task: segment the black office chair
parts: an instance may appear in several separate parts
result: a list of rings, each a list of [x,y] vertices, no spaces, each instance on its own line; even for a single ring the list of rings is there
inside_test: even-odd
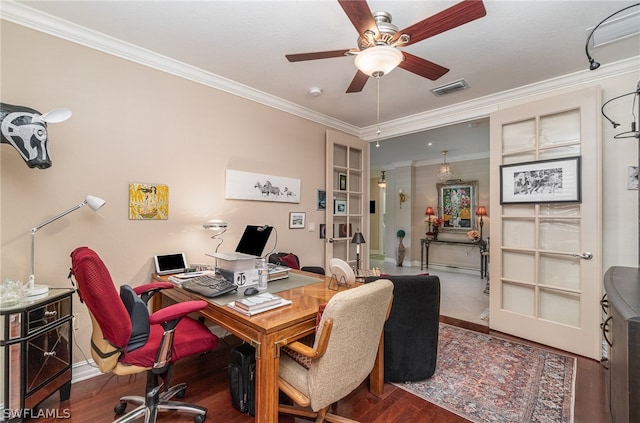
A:
[[[319,266],[300,266],[300,262],[298,256],[292,253],[278,252],[270,254],[268,259],[269,263],[275,264],[281,266],[285,266],[293,269],[305,271],[318,274],[325,275],[325,271],[323,267]]]

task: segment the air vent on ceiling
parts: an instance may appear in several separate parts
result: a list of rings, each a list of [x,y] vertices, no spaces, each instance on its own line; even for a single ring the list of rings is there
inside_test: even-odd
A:
[[[456,81],[434,88],[430,90],[433,94],[437,96],[441,96],[453,93],[459,91],[464,90],[471,87],[462,79],[457,81]]]

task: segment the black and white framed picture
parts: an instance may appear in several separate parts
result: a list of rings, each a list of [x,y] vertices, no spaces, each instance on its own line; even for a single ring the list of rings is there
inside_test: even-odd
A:
[[[305,221],[306,213],[304,212],[290,212],[289,221],[289,228],[292,229],[303,229],[305,226]]]
[[[500,204],[531,203],[581,202],[581,156],[561,158],[504,165],[500,166]]]
[[[226,199],[249,200],[279,202],[300,203],[301,179],[241,171],[238,170],[226,169],[225,196]]]

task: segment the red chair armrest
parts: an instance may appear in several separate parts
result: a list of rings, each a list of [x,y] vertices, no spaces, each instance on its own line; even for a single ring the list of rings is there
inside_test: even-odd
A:
[[[141,285],[133,288],[134,292],[139,296],[145,304],[148,304],[150,298],[154,295],[160,291],[164,289],[172,289],[174,285],[169,282],[155,282]]]
[[[173,304],[163,308],[155,312],[149,316],[149,324],[160,324],[181,318],[193,312],[203,309],[207,306],[207,302],[202,300],[196,300],[194,301],[190,301]]]
[[[170,289],[175,286],[170,282],[155,282],[153,283],[149,283],[137,286],[133,288],[134,292],[138,295],[141,295],[150,291],[156,290],[166,289]]]

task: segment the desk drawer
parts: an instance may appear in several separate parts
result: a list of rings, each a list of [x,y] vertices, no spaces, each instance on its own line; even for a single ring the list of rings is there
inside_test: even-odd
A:
[[[28,311],[27,322],[28,334],[32,334],[31,333],[70,315],[71,313],[71,296],[69,296],[59,300]]]

